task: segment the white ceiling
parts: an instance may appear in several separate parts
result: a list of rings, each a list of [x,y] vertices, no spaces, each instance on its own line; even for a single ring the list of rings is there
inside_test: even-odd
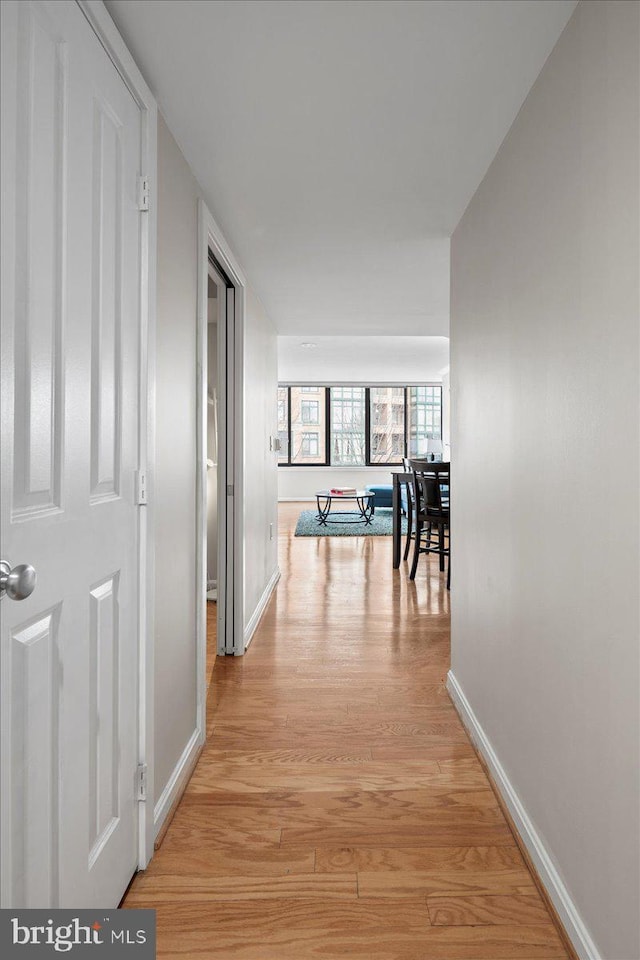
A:
[[[344,382],[383,383],[416,383],[441,380],[443,371],[449,365],[449,340],[445,337],[417,336],[355,336],[343,335],[339,339],[334,336],[315,337],[310,341],[300,336],[278,336],[278,376],[280,381],[301,384],[317,382],[327,384]],[[303,348],[303,342],[314,342],[315,348]]]
[[[268,0],[107,0],[106,4],[155,95],[167,121],[203,189],[207,202],[281,334],[448,334],[449,305],[449,237],[487,169],[523,101],[574,8],[577,0]]]

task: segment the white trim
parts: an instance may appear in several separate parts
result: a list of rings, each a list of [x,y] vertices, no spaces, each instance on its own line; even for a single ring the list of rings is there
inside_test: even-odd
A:
[[[447,688],[462,721],[473,742],[482,756],[503,799],[540,878],[555,908],[566,933],[581,960],[603,960],[601,955],[577,909],[550,855],[530,818],[522,801],[517,793],[454,674],[450,669],[447,678]]]
[[[161,828],[177,797],[184,778],[185,772],[194,762],[203,741],[200,731],[196,728],[191,735],[154,808],[153,822],[154,826],[154,840]]]
[[[249,646],[268,603],[281,577],[281,571],[277,567],[267,584],[263,593],[251,617],[250,618],[244,631],[244,640],[245,650]]]
[[[77,0],[78,5],[140,108],[141,116],[141,140],[140,173],[148,176],[150,191],[150,210],[141,216],[140,356],[139,367],[139,468],[147,473],[148,505],[139,509],[139,557],[138,561],[139,605],[138,763],[147,764],[149,791],[147,802],[138,802],[138,868],[144,870],[153,855],[155,836],[153,818],[148,814],[153,803],[154,761],[154,557],[155,546],[154,525],[155,433],[155,385],[156,256],[157,240],[157,104],[109,14],[101,0]]]

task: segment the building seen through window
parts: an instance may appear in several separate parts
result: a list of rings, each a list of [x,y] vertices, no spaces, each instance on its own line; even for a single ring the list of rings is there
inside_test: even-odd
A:
[[[289,427],[290,447],[290,464],[324,464],[326,460],[326,387],[303,387],[293,386],[288,388],[290,403],[290,423]],[[313,399],[309,397],[310,392],[315,395]]]
[[[429,438],[442,439],[442,389],[440,385],[427,385],[385,386],[347,385],[343,386],[297,385],[280,385],[278,392],[278,436],[280,440],[279,464],[285,466],[311,466],[316,465],[353,466],[400,465],[404,457],[426,457]]]
[[[362,465],[366,464],[365,403],[365,387],[332,387],[330,395],[331,407],[331,465]]]

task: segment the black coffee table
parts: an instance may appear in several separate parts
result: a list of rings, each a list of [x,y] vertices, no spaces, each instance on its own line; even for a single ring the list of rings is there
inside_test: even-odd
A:
[[[330,490],[323,490],[316,493],[318,514],[317,518],[319,525],[326,526],[328,522],[335,523],[347,523],[354,524],[363,523],[367,525],[371,524],[375,511],[375,493],[364,490],[358,490],[353,494],[343,494],[335,493]],[[358,510],[332,510],[335,501],[355,501]]]

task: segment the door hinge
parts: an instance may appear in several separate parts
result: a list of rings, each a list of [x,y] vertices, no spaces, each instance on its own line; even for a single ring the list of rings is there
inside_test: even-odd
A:
[[[234,496],[234,487],[232,484],[228,484],[230,485],[227,485],[227,496],[231,497]]]
[[[138,210],[144,212],[149,212],[149,179],[145,176],[139,176],[137,184],[138,196]]]
[[[148,503],[147,495],[146,472],[140,470],[136,472],[136,505],[147,505]]]
[[[136,799],[139,801],[146,801],[147,797],[147,764],[141,763],[143,764],[138,764],[136,774]]]

